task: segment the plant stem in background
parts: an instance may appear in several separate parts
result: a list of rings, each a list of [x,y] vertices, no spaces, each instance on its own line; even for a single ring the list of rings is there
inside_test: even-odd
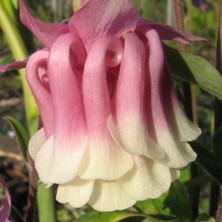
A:
[[[13,21],[13,17],[11,13],[11,9],[12,5],[10,0],[0,0],[0,26],[7,40],[15,60],[25,60],[28,56],[27,50],[18,27]],[[29,133],[31,136],[36,131],[38,123],[38,110],[30,89],[27,83],[25,75],[25,70],[19,70],[19,72],[22,84],[27,122]],[[39,195],[38,204],[38,209],[41,215],[39,215],[40,219],[40,222],[55,222],[55,212],[54,208],[48,206],[54,206],[54,204],[52,188],[45,189],[42,185],[38,191]],[[32,190],[35,186],[34,181],[30,181],[30,186],[34,186],[33,187],[28,188]],[[27,215],[30,219],[30,212],[34,212],[34,210],[30,208]],[[6,11],[10,8],[10,12]],[[28,207],[34,207],[29,205]],[[32,198],[34,197],[29,197]]]
[[[183,83],[184,103],[184,108],[187,115],[190,120],[193,120],[193,110],[192,106],[194,105],[192,101],[192,93],[191,86],[189,83],[185,82]],[[177,28],[178,30],[183,32],[185,31],[184,22],[183,4],[182,0],[174,0],[174,5],[176,17],[176,22]],[[193,189],[190,194],[192,207],[192,217],[194,221],[197,216],[198,216],[199,196],[200,190],[198,189]],[[194,178],[198,176],[197,168],[195,164],[191,164],[191,178]],[[179,47],[181,51],[185,51],[186,50],[185,45],[180,44]]]
[[[209,214],[212,216],[214,216],[217,214],[217,222],[222,220],[218,220],[221,216],[221,207],[218,208],[218,207],[220,196],[220,185],[216,182],[212,182],[211,185],[211,193],[210,206],[210,210]],[[220,0],[219,24],[218,29],[217,47],[216,54],[216,67],[220,74],[222,75],[222,3]],[[215,103],[214,122],[215,123],[214,128],[215,130],[222,126],[222,102],[217,99],[215,99]],[[217,212],[217,208],[218,210],[218,214]]]
[[[15,60],[24,60],[28,55],[24,42],[18,29],[11,18],[7,11],[7,7],[4,5],[9,4],[10,0],[1,0],[0,3],[0,25],[3,32],[7,40],[10,47]],[[25,72],[23,68],[22,70],[19,70],[19,72],[22,84],[25,103],[26,116],[28,128],[31,135],[36,131],[37,127],[37,123],[38,110],[31,92],[26,80],[25,76]]]

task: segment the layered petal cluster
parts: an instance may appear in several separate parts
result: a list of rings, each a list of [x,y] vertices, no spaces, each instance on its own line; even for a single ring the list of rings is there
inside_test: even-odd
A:
[[[57,200],[62,203],[69,203],[74,207],[80,207],[87,203],[97,210],[102,211],[111,211],[124,209],[133,205],[136,201],[159,196],[170,187],[171,182],[177,178],[179,174],[178,170],[196,159],[196,155],[187,142],[196,139],[200,133],[200,129],[187,119],[176,97],[174,87],[164,55],[162,40],[173,40],[186,44],[193,41],[203,41],[201,38],[188,36],[175,30],[168,26],[154,22],[141,20],[138,16],[132,0],[83,0],[81,9],[70,18],[68,24],[49,24],[41,22],[32,17],[27,8],[24,0],[20,0],[21,18],[23,22],[43,43],[47,47],[34,53],[28,60],[26,67],[27,79],[39,108],[43,127],[31,139],[29,145],[29,152],[35,162],[35,166],[41,181],[49,185],[58,183]],[[15,67],[22,65],[16,62]]]

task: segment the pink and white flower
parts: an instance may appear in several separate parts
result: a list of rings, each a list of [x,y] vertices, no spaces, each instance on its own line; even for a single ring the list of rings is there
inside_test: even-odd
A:
[[[45,48],[34,53],[28,60],[26,67],[27,79],[39,108],[43,127],[31,139],[29,145],[29,152],[35,162],[35,166],[41,181],[47,184],[58,184],[57,200],[62,203],[69,203],[74,207],[80,207],[88,203],[95,209],[101,211],[111,211],[124,209],[133,205],[136,201],[151,198],[156,198],[169,188],[172,181],[178,177],[179,170],[195,160],[196,155],[187,142],[194,140],[201,134],[200,129],[187,119],[176,97],[173,84],[165,58],[162,40],[173,40],[185,44],[195,41],[202,41],[203,39],[178,32],[169,26],[149,21],[145,21],[139,18],[133,4],[133,0],[89,0],[81,1],[82,5],[81,9],[70,18],[68,24],[49,24],[41,22],[32,17],[27,8],[24,0],[20,0],[21,20],[44,44]],[[16,63],[6,68],[20,67],[22,63]],[[0,70],[7,69],[0,66]]]

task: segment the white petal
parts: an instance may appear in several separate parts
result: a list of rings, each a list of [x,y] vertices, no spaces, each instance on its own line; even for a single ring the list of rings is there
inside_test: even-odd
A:
[[[120,179],[118,181],[120,186],[124,191],[125,194],[137,200],[144,200],[148,198],[156,198],[158,197],[170,187],[171,181],[171,176],[169,168],[161,164],[155,162],[145,157],[134,157],[135,162],[135,166],[130,172]]]
[[[172,111],[175,125],[174,127],[176,132],[177,130],[181,141],[186,142],[195,140],[201,133],[201,129],[194,124],[194,123],[189,120],[182,109],[179,104],[175,105],[174,104],[174,108]],[[178,100],[177,102],[175,98],[174,100],[173,103],[178,103]]]
[[[185,142],[181,142],[179,136],[175,134],[174,135],[167,130],[162,129],[164,130],[158,132],[157,139],[157,140],[159,144],[164,150],[167,155],[164,159],[160,161],[162,163],[167,165],[168,167],[173,168],[180,168],[184,167],[196,159],[196,154],[192,149],[189,144]]]
[[[69,182],[73,180],[76,176],[80,166],[86,147],[86,144],[79,144],[75,142],[67,144],[65,147],[59,147],[57,143],[56,149],[54,145],[54,139],[52,135],[45,143],[41,148],[37,154],[35,161],[35,166],[40,178],[43,183],[49,184],[54,183],[61,184]]]
[[[36,156],[38,152],[45,142],[45,136],[44,129],[42,128],[36,132],[31,138],[29,142],[28,149],[29,152],[32,159],[35,160]]]
[[[77,208],[81,207],[86,204],[89,200],[91,196],[94,184],[94,181],[81,180],[81,179],[77,177],[71,182],[66,184],[60,185],[58,187],[57,191],[56,200],[61,203],[68,203],[73,206],[71,207]]]
[[[107,139],[104,138],[104,140],[91,141],[88,149],[83,159],[79,173],[80,178],[90,180],[102,179],[107,180],[114,180],[120,177],[130,170],[133,166],[133,161],[131,155],[122,150],[112,139],[113,138]]]
[[[171,180],[172,182],[179,178],[180,176],[180,171],[175,169],[170,169],[171,176]]]
[[[91,199],[90,198],[89,203],[95,210],[102,211],[109,211],[122,210],[130,207],[135,204],[136,201],[126,195],[125,194],[119,186],[117,182],[115,181],[106,182],[108,181],[97,180],[99,181],[96,181]]]
[[[132,117],[124,118],[125,119],[121,121],[123,122],[117,126],[114,122],[111,117],[109,117],[108,122],[108,124],[109,130],[113,138],[123,149],[132,154],[139,155],[144,155],[152,159],[156,160],[161,159],[165,156],[163,151],[157,143],[153,141],[151,137],[149,137],[148,132],[145,126],[146,125],[137,118]]]

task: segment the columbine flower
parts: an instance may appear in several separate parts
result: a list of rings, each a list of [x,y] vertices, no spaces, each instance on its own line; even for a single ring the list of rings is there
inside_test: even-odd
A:
[[[48,24],[40,22],[31,16],[25,5],[24,0],[20,0],[21,18],[24,24],[45,44],[46,48],[38,51],[29,58],[26,68],[28,81],[39,108],[43,127],[32,138],[29,145],[29,151],[33,159],[41,181],[47,184],[58,184],[57,201],[64,203],[68,202],[74,207],[80,207],[87,203],[97,210],[102,211],[109,211],[125,209],[131,206],[137,201],[160,196],[179,175],[178,170],[196,159],[196,155],[187,142],[196,139],[200,133],[200,129],[187,119],[177,100],[171,77],[164,56],[162,40],[173,40],[186,44],[192,41],[199,41],[203,39],[185,35],[166,25],[139,19],[132,0],[94,0],[82,1],[82,8],[70,18],[68,24]]]
[[[4,182],[0,180],[0,184],[4,190],[5,192],[5,199],[3,203],[0,203],[0,221],[3,222],[10,222],[9,217],[10,217],[11,207],[11,199],[7,186]]]

